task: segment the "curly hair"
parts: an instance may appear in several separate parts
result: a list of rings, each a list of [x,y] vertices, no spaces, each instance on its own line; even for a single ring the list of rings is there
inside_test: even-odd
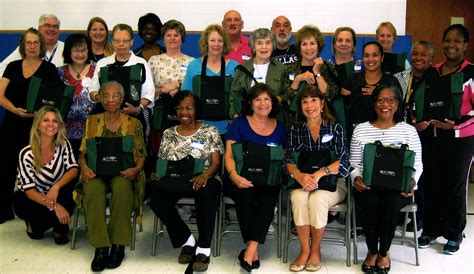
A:
[[[208,41],[210,34],[214,31],[216,31],[219,35],[223,37],[224,44],[223,49],[222,55],[227,55],[230,51],[230,43],[226,32],[222,26],[216,24],[212,24],[207,27],[206,28],[202,34],[202,35],[199,41],[199,50],[202,55],[207,55],[208,51]]]
[[[311,25],[306,25],[297,31],[297,32],[295,36],[295,45],[298,50],[300,50],[302,39],[310,37],[314,37],[318,46],[318,52],[321,53],[323,49],[325,44],[324,37],[318,27]]]

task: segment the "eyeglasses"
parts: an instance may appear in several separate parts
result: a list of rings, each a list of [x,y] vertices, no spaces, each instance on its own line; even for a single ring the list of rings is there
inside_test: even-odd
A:
[[[72,53],[79,54],[87,54],[87,51],[89,50],[85,49],[74,49],[74,47],[71,51]]]
[[[390,105],[394,105],[394,104],[399,101],[395,98],[397,97],[391,96],[393,97],[377,97],[375,102],[377,103],[375,104],[381,105],[385,103],[385,102]]]
[[[181,111],[186,110],[184,111],[190,112],[194,111],[195,108],[191,106],[187,106],[183,107],[182,106],[178,106],[174,109],[176,109],[176,111]]]
[[[112,39],[112,42],[115,44],[126,44],[130,42],[132,40],[130,39],[124,39],[120,40],[116,39]]]
[[[114,95],[102,95],[101,98],[105,101],[107,101],[111,99],[114,101],[116,101],[122,98],[121,95],[117,94],[112,94]]]
[[[61,27],[58,25],[44,24],[42,26],[49,29],[58,29]]]
[[[27,46],[36,46],[40,45],[40,42],[38,41],[26,41],[25,44]]]

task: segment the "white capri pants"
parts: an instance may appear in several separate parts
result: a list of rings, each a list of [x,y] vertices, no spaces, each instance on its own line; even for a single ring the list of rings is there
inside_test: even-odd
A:
[[[324,228],[327,224],[328,211],[330,207],[342,202],[346,198],[347,189],[345,179],[338,177],[336,191],[332,192],[325,190],[318,189],[309,193],[301,188],[292,190],[290,194],[294,221],[296,226],[310,225],[317,229]]]

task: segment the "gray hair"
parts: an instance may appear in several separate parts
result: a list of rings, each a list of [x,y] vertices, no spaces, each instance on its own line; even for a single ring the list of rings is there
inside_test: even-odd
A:
[[[52,14],[44,14],[42,15],[41,15],[38,22],[38,26],[42,26],[43,25],[45,20],[49,18],[55,19],[58,22],[59,28],[61,23],[60,21],[56,15]]]
[[[422,45],[420,46],[425,46],[428,50],[429,53],[431,57],[434,57],[435,51],[433,45],[432,46],[431,42],[424,40],[420,40],[418,41],[417,41],[412,45],[410,53],[413,52],[413,51],[417,46]]]
[[[276,47],[276,37],[272,31],[270,29],[266,28],[259,28],[255,30],[254,30],[250,38],[249,43],[251,49],[253,54],[255,55],[255,45],[257,40],[261,39],[270,38],[272,42],[272,48],[275,49]]]
[[[117,88],[120,94],[121,98],[124,98],[125,96],[125,92],[123,87],[119,82],[115,81],[109,81],[101,85],[99,91],[99,95],[102,97],[106,89],[113,86]]]

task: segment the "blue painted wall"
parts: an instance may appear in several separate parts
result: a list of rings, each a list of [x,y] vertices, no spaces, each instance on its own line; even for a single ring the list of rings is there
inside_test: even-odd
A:
[[[0,61],[7,57],[18,45],[22,33],[0,33]],[[199,57],[200,55],[198,48],[198,42],[201,34],[187,34],[185,38],[185,42],[182,49],[184,53],[194,57]],[[412,40],[411,36],[398,36],[394,46],[394,52],[409,52],[412,44]],[[325,35],[325,46],[320,54],[324,59],[328,59],[333,55],[332,50],[332,35]],[[375,38],[367,36],[368,37],[357,37],[356,54],[355,52],[356,57],[361,58],[362,56],[362,47],[366,42],[375,40]],[[141,46],[143,43],[138,34],[134,34],[134,39],[135,43],[134,48]],[[64,41],[67,36],[71,34],[71,32],[63,32],[60,36],[60,40]],[[3,119],[4,113],[4,109],[0,107],[0,124]]]

